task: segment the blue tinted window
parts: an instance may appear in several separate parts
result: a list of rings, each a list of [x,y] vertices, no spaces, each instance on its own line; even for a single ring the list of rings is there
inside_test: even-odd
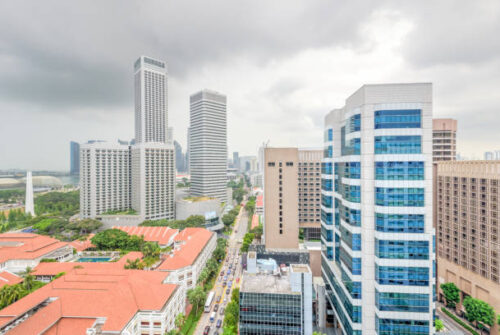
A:
[[[346,229],[342,224],[340,227],[341,237],[342,241],[343,241],[352,249],[350,250],[359,251],[361,250],[361,235],[359,234],[353,234]]]
[[[333,242],[333,231],[325,228],[324,226],[321,226],[321,234],[324,240],[328,242]]]
[[[351,155],[360,155],[360,149],[361,145],[360,138],[353,138],[347,141],[346,141],[345,137],[346,131],[345,132],[345,127],[341,127],[341,154],[342,156]]]
[[[342,220],[352,226],[361,226],[361,211],[356,209],[352,209],[348,207],[343,205],[339,201],[339,215]]]
[[[376,162],[375,167],[375,179],[380,180],[424,180],[424,162],[416,161],[402,161],[400,162]]]
[[[332,158],[333,156],[333,147],[334,146],[330,145],[324,148],[324,158]]]
[[[401,207],[422,207],[425,205],[424,196],[424,188],[386,188],[376,187],[375,189],[376,205],[380,206]]]
[[[351,116],[348,121],[347,124],[348,130],[347,128],[347,133],[351,133],[356,131],[360,131],[361,127],[361,116],[360,114],[356,114],[356,115]]]
[[[322,163],[321,173],[324,174],[332,174],[332,163]]]
[[[421,128],[421,110],[417,109],[410,109],[408,110],[383,110],[375,111],[375,129],[394,128]]]
[[[380,292],[376,291],[376,305],[379,311],[385,311],[412,312],[420,312],[422,313],[429,312],[429,294],[402,293],[384,292]]]
[[[338,199],[335,199],[335,203],[334,201],[335,207],[334,211],[335,213],[335,226],[338,228],[340,224],[339,207],[340,209],[341,203]]]
[[[375,154],[414,154],[421,153],[421,136],[375,136]]]
[[[340,259],[343,264],[348,268],[353,275],[361,275],[361,258],[352,258],[341,246],[340,249]]]
[[[344,177],[345,178],[356,179],[360,179],[361,171],[361,163],[359,162],[343,162],[341,163],[335,163],[336,172],[340,178]]]
[[[331,225],[333,224],[332,219],[332,213],[328,213],[321,209],[321,218],[322,222],[326,224],[327,225]]]
[[[429,259],[429,245],[428,241],[420,241],[390,240],[380,240],[376,239],[376,245],[375,249],[377,257],[381,258],[392,259]]]
[[[361,197],[361,187],[358,185],[351,185],[339,183],[338,190],[337,192],[340,193],[343,198],[344,199],[351,202],[356,203],[360,203]]]
[[[333,183],[332,179],[322,179],[321,182],[322,190],[327,191],[333,191]]]
[[[344,286],[347,290],[353,299],[361,299],[362,296],[361,291],[361,282],[353,281],[350,278],[346,272],[341,267],[341,276],[342,282]]]
[[[333,139],[333,129],[328,129],[327,137],[328,141],[332,141]]]
[[[323,195],[322,194],[321,199],[322,205],[327,208],[332,208],[332,198],[331,196]]]
[[[391,319],[380,319],[376,315],[376,327],[378,335],[393,335],[397,334],[406,335],[427,335],[431,334],[429,325],[429,321],[417,320]]]
[[[376,213],[376,230],[383,232],[408,233],[424,233],[424,215],[410,214],[388,214]]]
[[[429,268],[423,267],[404,267],[384,266],[380,266],[376,265],[375,276],[377,282],[381,285],[393,285],[416,286],[429,286]]]
[[[331,247],[327,247],[326,249],[327,255],[327,259],[329,260],[333,260],[333,248]]]
[[[340,236],[337,234],[335,234],[335,261],[340,268]]]

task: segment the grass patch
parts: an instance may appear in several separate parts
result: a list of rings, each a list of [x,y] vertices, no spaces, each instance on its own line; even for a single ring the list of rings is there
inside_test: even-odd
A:
[[[441,308],[441,309],[445,314],[451,318],[460,325],[472,334],[475,335],[479,335],[479,333],[477,332],[469,325],[461,319],[451,312],[444,307]]]
[[[196,328],[198,322],[203,312],[203,309],[200,309],[196,315],[193,308],[192,310],[187,318],[185,323],[182,329],[181,328],[181,333],[185,335],[192,335],[194,332]]]

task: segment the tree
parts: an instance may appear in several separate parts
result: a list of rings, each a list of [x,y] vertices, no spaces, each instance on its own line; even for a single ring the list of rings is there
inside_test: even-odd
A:
[[[145,258],[147,258],[149,257],[157,259],[159,257],[161,250],[157,243],[153,242],[145,242],[142,247],[142,250],[141,250]]]
[[[144,263],[138,258],[137,258],[133,260],[129,259],[127,259],[126,263],[124,266],[125,269],[141,269],[141,271],[144,267]]]
[[[180,331],[183,326],[184,326],[186,319],[185,315],[183,313],[179,313],[175,318],[175,324],[179,331]]]
[[[27,291],[31,291],[34,285],[35,277],[31,274],[33,273],[33,269],[32,268],[28,266],[24,271],[22,271],[20,275],[24,278],[23,283],[24,287]]]
[[[251,230],[251,234],[252,233],[254,234],[256,239],[260,240],[263,234],[263,227],[260,223],[259,225]]]
[[[204,268],[200,273],[197,283],[201,283],[203,287],[205,283],[207,281],[209,277],[209,273],[207,269],[208,268]]]
[[[189,216],[185,221],[186,227],[203,227],[205,224],[205,217],[201,215],[191,215],[193,216]]]
[[[235,217],[235,216],[230,213],[228,213],[222,216],[222,221],[225,226],[228,227],[234,223]]]
[[[326,335],[326,334],[319,332],[315,331],[314,330],[313,335]]]
[[[468,296],[464,299],[463,304],[466,312],[466,316],[467,320],[473,323],[479,324],[481,328],[483,324],[490,326],[493,326],[495,317],[495,313],[492,307],[487,303],[479,299],[476,299]]]
[[[125,232],[121,230],[117,229],[108,229],[98,233],[92,237],[91,242],[95,245],[98,250],[123,250],[140,251],[144,243],[143,237],[136,236],[134,235],[130,236]]]
[[[435,321],[435,327],[437,332],[439,332],[443,330],[444,330],[444,325],[442,321],[443,320],[437,319]]]
[[[223,332],[222,335],[237,335],[236,327],[232,325],[230,326],[226,326],[223,328]]]
[[[450,308],[455,308],[456,306],[460,301],[460,291],[458,287],[452,282],[448,282],[450,283],[445,283],[440,285],[441,290],[442,290],[445,297],[446,302],[446,306]]]
[[[198,286],[197,286],[193,289],[189,289],[187,292],[187,298],[190,304],[192,304],[195,309],[195,315],[197,315],[198,310],[200,306],[201,306],[205,303],[206,295],[202,287]]]

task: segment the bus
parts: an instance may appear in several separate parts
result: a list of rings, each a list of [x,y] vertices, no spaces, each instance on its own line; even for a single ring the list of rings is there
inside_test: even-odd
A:
[[[216,292],[212,291],[208,294],[208,296],[205,303],[204,312],[206,313],[210,312],[211,308],[211,305],[215,295],[215,293]]]

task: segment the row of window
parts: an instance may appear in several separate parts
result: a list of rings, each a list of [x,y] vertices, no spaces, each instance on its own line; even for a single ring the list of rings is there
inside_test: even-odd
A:
[[[387,259],[416,259],[414,260],[423,259],[429,259],[429,241],[401,240],[382,240],[376,239],[375,244],[375,253],[378,258]]]
[[[429,294],[403,293],[383,292],[379,292],[377,289],[376,294],[376,305],[379,311],[385,311],[410,312],[424,313],[429,311]]]
[[[415,286],[429,286],[429,268],[425,267],[406,267],[384,266],[380,266],[376,265],[375,272],[375,279],[379,284],[384,285],[392,285]]]

